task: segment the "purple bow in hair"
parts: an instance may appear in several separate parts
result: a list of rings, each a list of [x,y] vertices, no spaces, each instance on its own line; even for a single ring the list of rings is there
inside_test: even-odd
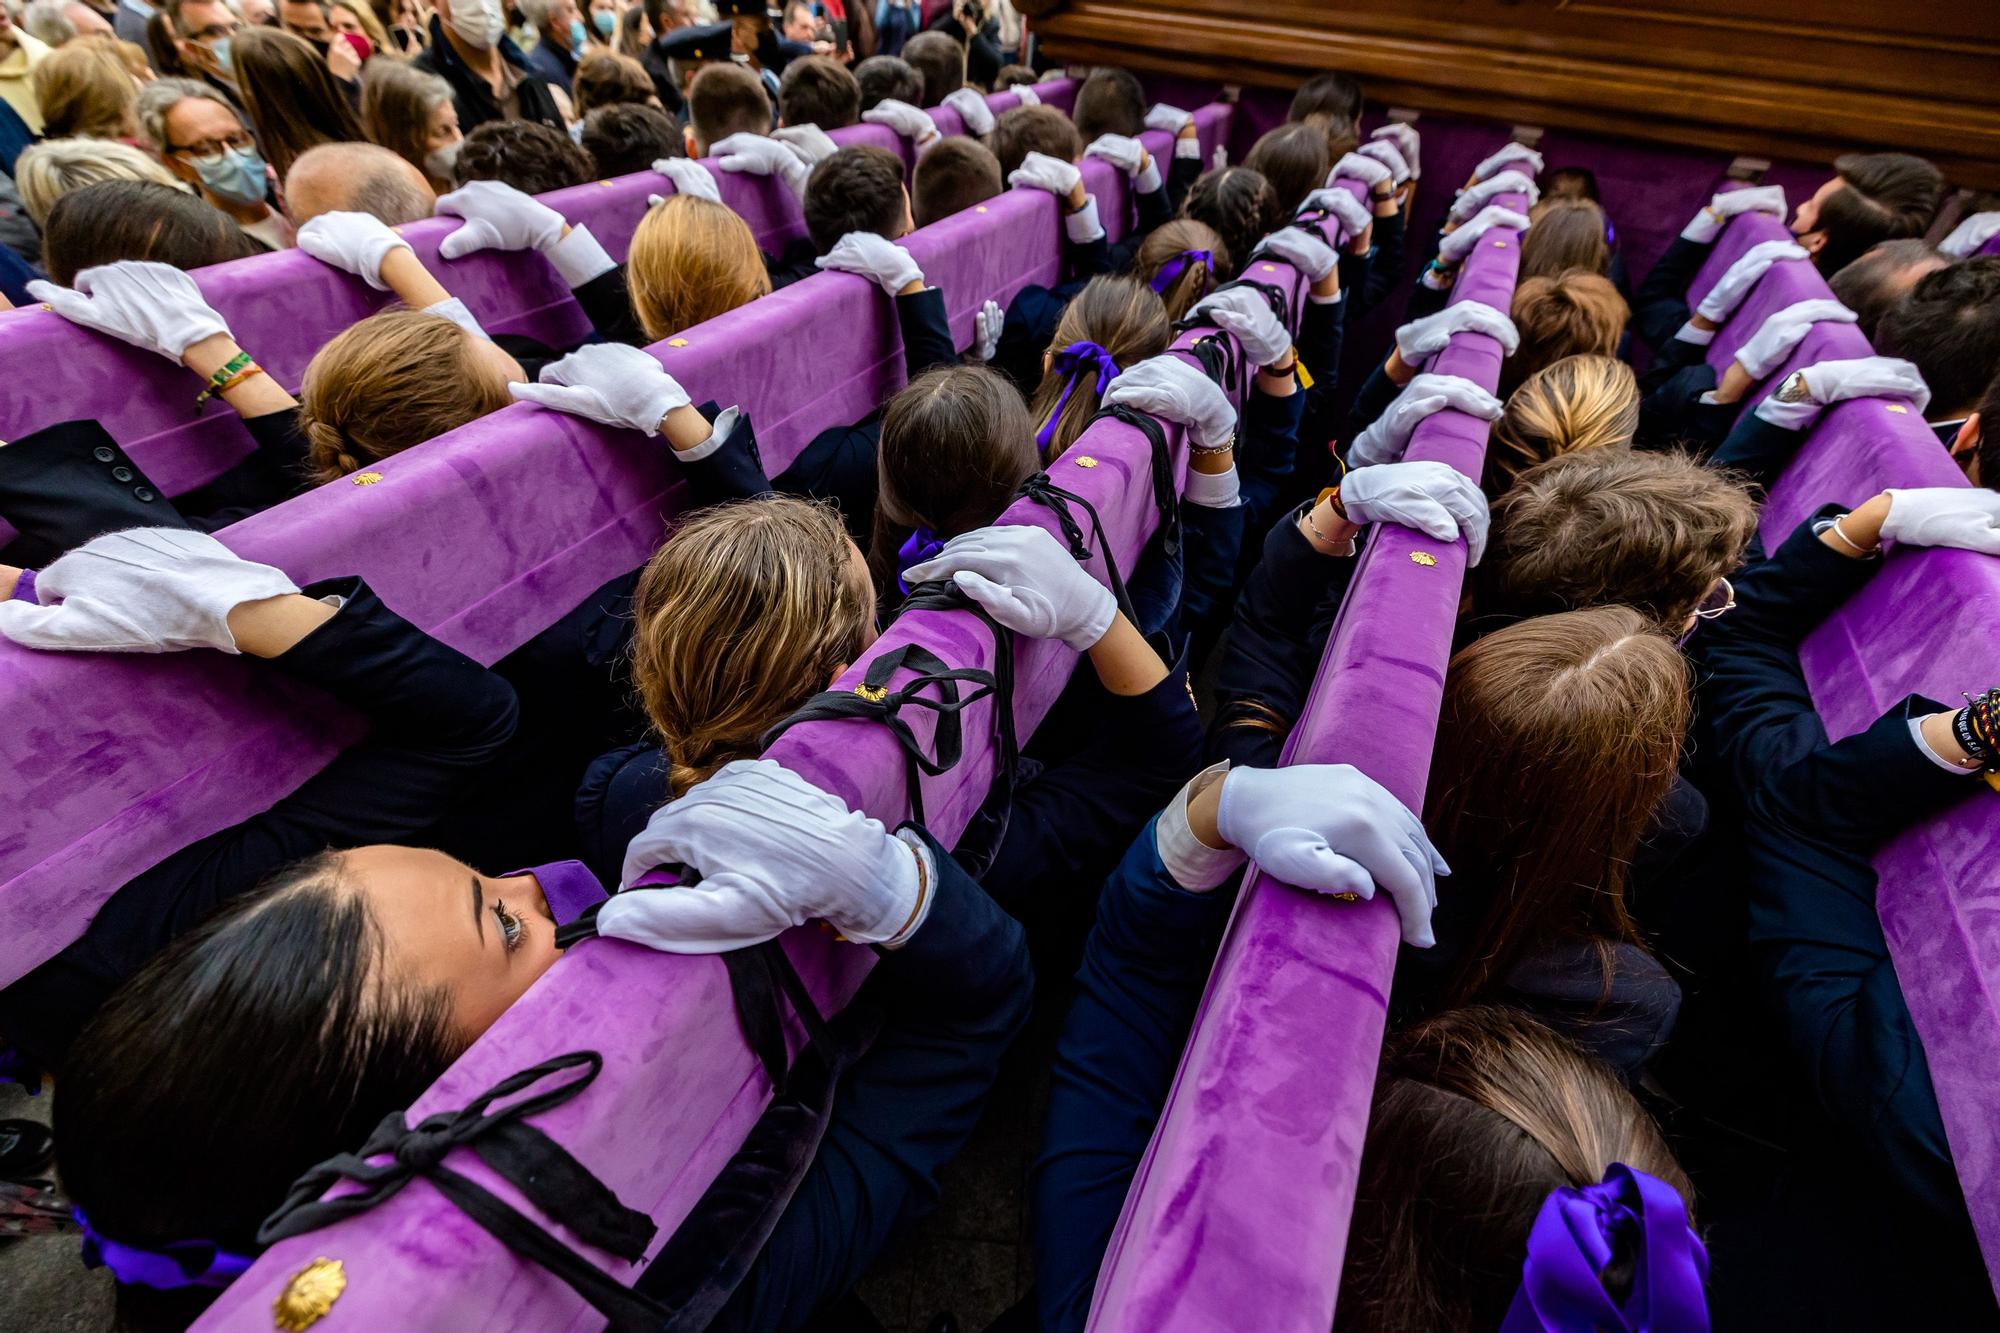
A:
[[[1096,392],[1101,396],[1108,385],[1120,372],[1120,368],[1108,351],[1097,343],[1085,340],[1071,343],[1055,354],[1052,361],[1052,370],[1063,375],[1066,381],[1063,394],[1036,435],[1038,446],[1046,452],[1064,408],[1076,387],[1079,375],[1094,366],[1096,370]]]
[[[897,558],[898,570],[897,583],[900,590],[906,597],[912,590],[903,572],[914,566],[928,561],[940,554],[945,544],[932,530],[919,526],[899,547]]]
[[[1192,249],[1183,251],[1168,260],[1157,272],[1150,285],[1154,292],[1163,295],[1183,274],[1192,263],[1200,263],[1213,268],[1212,252],[1206,249]]]
[[[96,1232],[81,1209],[72,1209],[73,1216],[83,1234],[83,1257],[87,1267],[108,1267],[120,1283],[166,1289],[197,1286],[223,1289],[250,1267],[253,1258],[228,1252],[212,1241],[182,1241],[152,1251],[113,1240]]]
[[[1555,1189],[1542,1206],[1529,1237],[1522,1280],[1501,1327],[1501,1333],[1598,1333],[1602,1330],[1628,1330],[1634,1333],[1706,1333],[1710,1324],[1703,1290],[1709,1263],[1704,1247],[1689,1226],[1684,1201],[1672,1187],[1645,1173],[1614,1162],[1600,1184]],[[1635,1260],[1630,1293],[1620,1303],[1604,1285],[1601,1275],[1621,1250]]]

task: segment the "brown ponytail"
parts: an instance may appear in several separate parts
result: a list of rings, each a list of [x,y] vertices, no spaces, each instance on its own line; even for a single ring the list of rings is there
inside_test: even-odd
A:
[[[1174,336],[1164,303],[1145,282],[1131,276],[1103,275],[1092,279],[1065,309],[1050,342],[1051,354],[1086,340],[1102,346],[1121,370],[1166,351]],[[1084,367],[1071,374],[1053,365],[1045,374],[1032,399],[1029,411],[1038,429],[1055,416],[1055,430],[1041,450],[1044,463],[1052,463],[1077,440],[1100,405],[1095,369]]]
[[[1176,322],[1218,283],[1220,273],[1230,271],[1232,261],[1219,235],[1205,223],[1183,218],[1170,221],[1151,231],[1134,257],[1133,275],[1150,286],[1168,263],[1189,251],[1209,251],[1209,262],[1190,261],[1161,294],[1169,322]]]

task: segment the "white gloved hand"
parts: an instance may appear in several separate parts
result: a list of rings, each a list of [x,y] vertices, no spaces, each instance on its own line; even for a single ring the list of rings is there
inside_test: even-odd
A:
[[[508,386],[515,399],[536,404],[607,425],[654,434],[672,409],[691,405],[690,396],[657,360],[639,348],[617,343],[586,344],[542,369],[539,384],[513,383]]]
[[[410,249],[408,243],[373,214],[335,211],[315,216],[299,227],[296,236],[297,248],[326,264],[360,277],[376,290],[389,290],[381,277],[382,262],[396,249]]]
[[[1734,262],[1696,307],[1696,313],[1713,322],[1720,323],[1728,319],[1748,293],[1775,263],[1783,261],[1809,261],[1809,253],[1790,239],[1761,242],[1753,246]]]
[[[598,909],[597,933],[671,953],[712,954],[759,944],[811,919],[826,920],[849,941],[893,945],[906,941],[922,924],[935,897],[935,867],[876,820],[858,813],[773,760],[734,760],[657,811],[627,849],[621,878],[628,886],[654,868],[680,863],[702,874],[699,884],[618,892]]]
[[[991,361],[996,354],[1005,324],[1005,312],[998,302],[988,299],[975,315],[975,343],[973,351],[973,358],[983,363]]]
[[[1467,299],[1458,301],[1438,312],[1403,325],[1396,330],[1396,343],[1402,362],[1413,367],[1420,366],[1443,349],[1454,334],[1465,331],[1487,334],[1500,342],[1506,355],[1512,355],[1520,345],[1518,331],[1508,315],[1480,301]]]
[[[1010,187],[1023,187],[1044,190],[1061,198],[1067,197],[1081,180],[1080,170],[1075,164],[1050,155],[1037,152],[1029,152],[1019,167],[1009,174],[1007,181]]]
[[[75,288],[66,288],[41,279],[27,283],[28,293],[68,321],[179,362],[190,345],[229,330],[219,314],[207,305],[189,274],[163,263],[127,260],[83,270],[75,275]]]
[[[1775,312],[1767,318],[1756,334],[1737,351],[1735,359],[1755,379],[1762,379],[1778,367],[1793,351],[1817,323],[1824,322],[1853,324],[1858,319],[1854,312],[1832,298],[1821,298],[1800,302]]]
[[[1524,233],[1532,225],[1528,216],[1497,204],[1489,204],[1468,220],[1441,238],[1439,248],[1440,257],[1461,264],[1477,246],[1489,230],[1497,226],[1508,228]]]
[[[1163,103],[1154,103],[1146,113],[1144,120],[1145,127],[1152,130],[1178,135],[1183,128],[1194,121],[1193,115],[1185,110]]]
[[[1797,381],[1804,386],[1804,397],[1785,402],[1779,395],[1790,395],[1795,377],[1789,377],[1755,407],[1755,415],[1768,423],[1786,429],[1802,429],[1816,419],[1823,407],[1854,398],[1873,396],[1907,397],[1921,414],[1928,405],[1930,392],[1915,364],[1898,358],[1874,356],[1861,358],[1824,361],[1797,372]]]
[[[1299,228],[1288,226],[1273,232],[1252,251],[1251,259],[1255,259],[1268,254],[1293,266],[1311,282],[1318,283],[1333,271],[1338,261],[1335,251],[1319,238]]]
[[[1139,139],[1111,133],[1101,135],[1085,148],[1083,155],[1109,162],[1130,177],[1136,178],[1149,161],[1149,156]]]
[[[824,131],[814,124],[775,128],[769,136],[787,145],[809,168],[838,152],[839,145]]]
[[[1881,536],[1900,545],[1956,548],[2000,556],[2000,493],[1980,486],[1888,489],[1892,501],[1881,528]]]
[[[1470,218],[1504,194],[1522,194],[1530,207],[1539,200],[1539,188],[1531,177],[1517,170],[1503,170],[1498,174],[1469,186],[1456,197],[1448,213],[1448,220],[1461,223]]]
[[[1704,244],[1713,242],[1731,218],[1750,212],[1763,212],[1782,220],[1788,210],[1782,186],[1772,185],[1716,193],[1708,204],[1693,217],[1680,234],[1681,238]]]
[[[653,161],[652,170],[668,178],[673,184],[677,193],[696,197],[718,203],[722,203],[717,179],[702,162],[684,158],[663,158]]]
[[[895,297],[908,283],[925,281],[923,271],[903,247],[875,233],[851,232],[842,236],[827,254],[814,260],[817,268],[855,274],[869,278],[877,283],[885,293]]]
[[[1274,769],[1236,768],[1225,774],[1217,812],[1217,829],[1225,840],[1247,853],[1264,871],[1295,887],[1323,893],[1349,893],[1371,900],[1378,884],[1387,891],[1398,912],[1403,940],[1416,948],[1434,945],[1430,919],[1436,904],[1436,877],[1451,872],[1430,842],[1418,818],[1388,791],[1351,765],[1305,765]]]
[[[1538,176],[1544,169],[1544,159],[1540,152],[1524,143],[1510,142],[1481,161],[1472,173],[1475,181],[1485,181],[1503,170],[1512,169],[1529,176]]]
[[[1458,376],[1426,373],[1415,376],[1377,420],[1353,440],[1348,452],[1349,467],[1357,468],[1402,460],[1415,430],[1432,415],[1447,408],[1459,410],[1486,421],[1498,420],[1504,410],[1498,399],[1473,382]]]
[[[1378,159],[1355,152],[1347,152],[1336,162],[1328,177],[1328,185],[1341,178],[1359,179],[1369,186],[1372,191],[1378,185],[1392,181],[1393,169]]]
[[[904,576],[912,585],[948,578],[1001,625],[1034,638],[1059,639],[1080,653],[1088,650],[1104,637],[1118,612],[1115,598],[1109,589],[1091,577],[1068,550],[1047,531],[1033,525],[1003,525],[979,529],[949,540],[937,556],[909,568]]]
[[[882,124],[921,147],[926,146],[940,134],[934,121],[921,109],[896,99],[884,99],[873,108],[862,113],[862,119],[869,123]]]
[[[1374,130],[1370,135],[1371,140],[1389,140],[1395,142],[1407,164],[1412,175],[1420,177],[1420,136],[1415,126],[1404,122],[1391,122]]]
[[[1007,91],[1012,92],[1017,98],[1019,105],[1026,106],[1037,106],[1042,104],[1039,94],[1030,84],[1018,84]]]
[[[1969,215],[1962,219],[1950,234],[1939,243],[1939,250],[1954,259],[1964,259],[1972,256],[1996,235],[2000,235],[2000,211],[1989,211]]]
[[[958,113],[968,135],[982,138],[992,132],[996,119],[987,104],[984,96],[973,89],[961,87],[942,98],[942,105]]]
[[[811,168],[790,146],[764,134],[738,133],[726,137],[710,147],[710,153],[718,170],[761,176],[777,176],[795,196],[802,199]]]
[[[1388,139],[1373,139],[1360,145],[1355,151],[1361,156],[1371,158],[1389,167],[1393,184],[1400,186],[1411,178],[1414,173],[1398,146]]]
[[[1345,188],[1335,185],[1312,191],[1300,205],[1300,213],[1323,211],[1332,215],[1340,224],[1341,240],[1343,244],[1353,241],[1365,232],[1374,219],[1370,208]]]
[[[1192,324],[1211,324],[1234,336],[1257,365],[1268,366],[1284,359],[1292,346],[1292,338],[1262,292],[1251,287],[1228,287],[1209,293],[1189,309],[1185,318]]]
[[[1340,501],[1351,521],[1364,524],[1391,522],[1416,530],[1438,541],[1454,541],[1463,533],[1468,543],[1469,565],[1476,567],[1483,556],[1489,528],[1488,503],[1479,487],[1456,468],[1439,461],[1403,461],[1353,468],[1340,479]]]
[[[299,592],[297,586],[279,569],[241,559],[211,536],[173,528],[140,528],[102,535],[60,557],[36,577],[34,592],[39,604],[16,600],[0,603],[0,635],[29,648],[65,651],[163,653],[207,646],[229,654],[240,653],[226,622],[229,612],[241,604]]]
[[[547,252],[561,240],[566,223],[561,213],[505,182],[473,181],[437,199],[436,214],[463,218],[465,223],[443,239],[438,250],[442,259],[453,260],[478,251],[491,250],[516,251],[530,249]]]
[[[1194,446],[1217,449],[1233,440],[1238,416],[1226,393],[1199,369],[1173,354],[1161,354],[1128,367],[1111,381],[1100,400],[1102,407],[1124,406],[1188,428]]]

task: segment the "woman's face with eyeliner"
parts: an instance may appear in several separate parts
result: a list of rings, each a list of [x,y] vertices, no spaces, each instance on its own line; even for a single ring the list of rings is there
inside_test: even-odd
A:
[[[398,979],[426,987],[443,987],[450,997],[454,1028],[470,1041],[491,1026],[560,955],[554,944],[555,925],[539,886],[530,875],[501,879],[484,875],[438,851],[383,845],[360,848],[342,855],[343,885],[363,897],[386,942],[385,963]]]

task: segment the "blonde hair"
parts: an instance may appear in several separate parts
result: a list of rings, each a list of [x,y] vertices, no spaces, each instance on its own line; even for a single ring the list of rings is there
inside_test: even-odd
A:
[[[16,161],[15,182],[27,213],[38,227],[44,226],[56,201],[66,194],[101,181],[144,181],[169,186],[182,193],[192,193],[190,186],[173,175],[152,156],[117,140],[72,138],[43,140],[24,149]]]
[[[386,56],[393,60],[407,59],[404,53],[390,41],[386,28],[368,0],[330,0],[329,10],[336,8],[345,10],[353,15],[372,46],[373,54]]]
[[[503,379],[477,361],[472,335],[448,319],[419,311],[391,310],[363,319],[327,343],[307,366],[300,392],[299,421],[308,441],[308,464],[316,482],[335,480],[508,405],[512,398]]]
[[[1563,358],[1529,376],[1507,400],[1503,416],[1494,424],[1482,484],[1490,499],[1505,493],[1522,472],[1550,458],[1587,449],[1630,446],[1638,424],[1641,396],[1631,367],[1611,356],[1588,354]]]
[[[633,310],[649,339],[658,341],[746,304],[772,290],[763,257],[746,223],[725,205],[677,193],[650,209],[640,222],[629,247],[627,278]]]
[[[115,38],[99,36],[77,38],[53,51],[33,68],[29,79],[44,120],[44,135],[50,139],[83,136],[112,139],[137,136],[138,128],[136,109],[138,87]]]
[[[632,679],[644,710],[668,755],[670,791],[681,794],[730,760],[758,754],[763,734],[831,682],[837,670],[860,655],[873,611],[873,588],[859,575],[841,518],[830,506],[797,498],[773,497],[733,502],[700,511],[676,529],[642,571],[633,598]]]

